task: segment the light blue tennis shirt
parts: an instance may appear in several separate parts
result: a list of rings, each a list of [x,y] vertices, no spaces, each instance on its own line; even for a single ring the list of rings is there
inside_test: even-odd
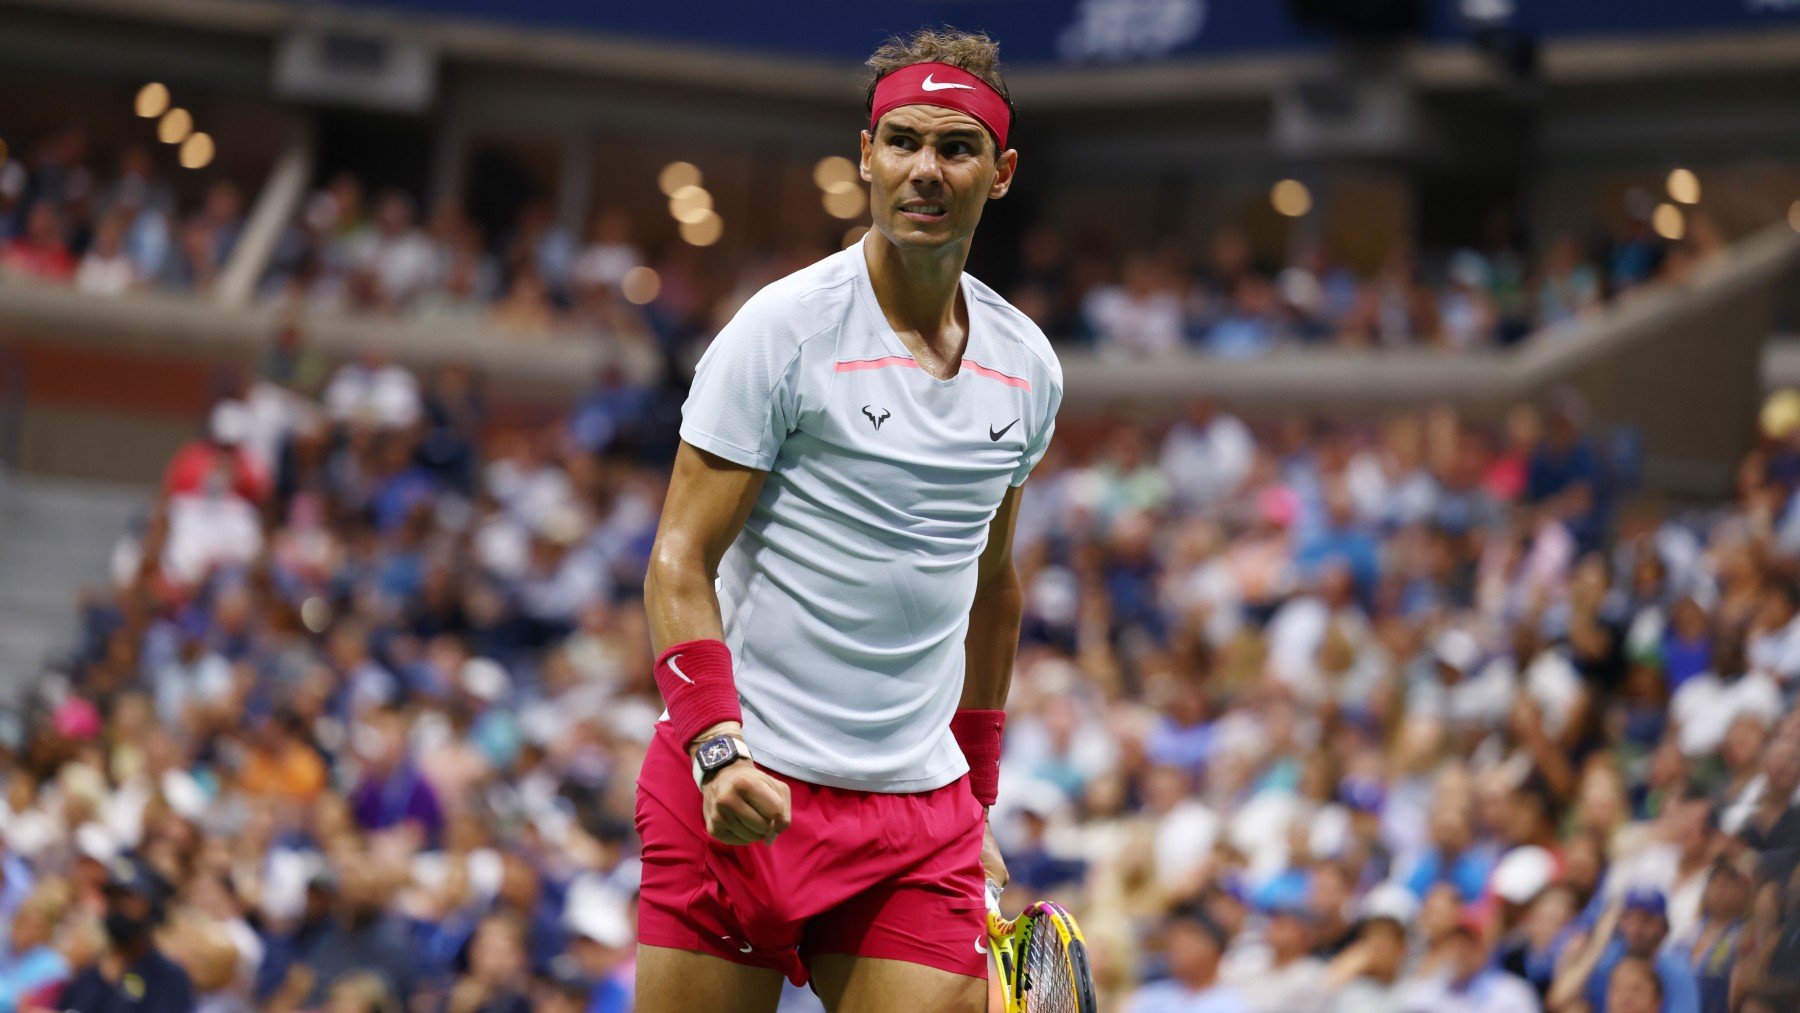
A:
[[[862,243],[765,287],[741,309],[705,352],[683,411],[682,440],[732,462],[769,472],[747,522],[721,561],[717,590],[743,708],[746,737],[760,764],[815,784],[880,792],[915,792],[951,784],[968,768],[948,728],[963,686],[965,632],[989,525],[1008,489],[1023,483],[1051,440],[1063,388],[1059,363],[1039,328],[985,285],[965,274],[960,286],[970,326],[960,372],[942,381],[922,370],[889,325],[873,293]]]

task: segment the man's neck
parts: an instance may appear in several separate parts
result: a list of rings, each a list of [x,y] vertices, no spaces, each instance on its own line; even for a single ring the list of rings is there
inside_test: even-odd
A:
[[[1303,950],[1287,951],[1273,950],[1271,960],[1273,967],[1277,969],[1283,969],[1306,956],[1307,952]]]
[[[1191,992],[1200,992],[1210,988],[1218,981],[1218,974],[1215,970],[1204,975],[1191,975],[1177,979],[1184,988]]]
[[[958,324],[957,299],[962,271],[970,247],[967,241],[936,249],[902,249],[877,232],[872,232],[862,245],[876,299],[888,321],[903,339],[911,335],[932,351],[950,359],[955,357],[966,334]],[[944,347],[954,342],[956,348]]]

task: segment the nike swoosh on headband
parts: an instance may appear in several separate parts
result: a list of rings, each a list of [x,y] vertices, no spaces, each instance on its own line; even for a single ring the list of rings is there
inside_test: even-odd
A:
[[[973,85],[949,82],[943,83],[934,83],[932,76],[928,74],[926,78],[920,83],[920,87],[927,92],[932,92],[950,89],[976,90]]]

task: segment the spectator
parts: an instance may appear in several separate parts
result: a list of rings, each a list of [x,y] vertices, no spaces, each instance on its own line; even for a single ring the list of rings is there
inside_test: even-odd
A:
[[[425,843],[435,843],[443,831],[444,817],[435,791],[410,759],[405,726],[399,714],[392,711],[374,711],[356,731],[359,750],[367,766],[353,797],[354,811],[359,827],[371,831],[407,826]],[[367,899],[359,895],[352,903]]]
[[[169,888],[161,876],[133,857],[115,858],[105,885],[105,932],[109,943],[97,962],[73,978],[56,1003],[60,1008],[81,1013],[102,1013],[122,1009],[185,1013],[196,1005],[192,983],[187,972],[158,949],[152,934],[163,919]]]
[[[48,201],[40,201],[32,206],[26,217],[25,227],[0,253],[0,272],[24,278],[60,283],[70,280],[74,274],[76,265],[66,242],[64,222],[56,207]]]
[[[447,1013],[530,1013],[531,1006],[525,991],[528,972],[524,943],[524,932],[519,922],[505,914],[494,914],[481,921],[469,945],[469,970],[451,991],[446,1007]]]
[[[1139,254],[1128,258],[1123,267],[1123,279],[1120,284],[1099,287],[1089,293],[1082,305],[1083,318],[1101,351],[1122,356],[1150,356],[1167,355],[1177,350],[1183,342],[1182,302],[1162,269],[1149,255]]]
[[[1516,976],[1489,965],[1482,926],[1465,918],[1450,931],[1449,962],[1444,976],[1412,979],[1403,990],[1398,1008],[1405,1013],[1533,1013],[1540,1008],[1536,996],[1528,985]]]
[[[1364,920],[1356,934],[1356,941],[1333,961],[1330,970],[1331,983],[1340,989],[1327,1007],[1333,1013],[1383,1013],[1398,1008],[1404,986],[1402,975],[1407,952],[1408,932],[1400,920],[1389,916],[1378,915]]]
[[[64,939],[57,938],[73,930],[77,923],[68,910],[72,899],[67,883],[52,880],[35,890],[13,915],[9,939],[4,954],[0,954],[0,1008],[11,1010],[30,1005],[51,1005],[75,972]]]
[[[1621,900],[1610,906],[1586,939],[1559,970],[1549,996],[1550,1005],[1557,1006],[1580,994],[1594,1009],[1604,1009],[1614,970],[1626,958],[1650,962],[1661,983],[1662,1013],[1696,1013],[1700,1009],[1698,988],[1688,963],[1679,956],[1661,949],[1668,934],[1666,898],[1655,888],[1632,887]]]
[[[1219,964],[1230,939],[1224,930],[1197,907],[1186,907],[1175,910],[1164,922],[1164,933],[1170,977],[1143,986],[1126,999],[1123,1008],[1127,1013],[1249,1013],[1253,1008],[1241,992],[1219,981]]]
[[[347,855],[335,871],[337,894],[332,919],[311,949],[305,966],[314,983],[309,1002],[340,1001],[340,990],[346,981],[359,982],[354,991],[366,996],[374,995],[362,975],[373,975],[389,996],[412,996],[418,970],[416,952],[403,922],[388,909],[392,894],[391,871],[369,863],[368,855]]]
[[[1261,944],[1253,945],[1240,938],[1234,947],[1227,981],[1238,989],[1250,1009],[1259,1013],[1300,1013],[1324,1009],[1329,996],[1326,986],[1327,965],[1312,954],[1317,936],[1311,913],[1299,898],[1278,898],[1268,906]]]
[[[1671,942],[1671,951],[1687,960],[1696,979],[1702,1013],[1719,1013],[1730,1010],[1730,984],[1741,942],[1749,907],[1751,881],[1735,863],[1720,860],[1707,879],[1698,921],[1686,933]]]
[[[1664,1008],[1666,998],[1662,983],[1652,963],[1641,958],[1631,957],[1620,961],[1611,974],[1606,993],[1605,1013],[1657,1013]]]
[[[417,211],[412,199],[401,191],[389,190],[378,196],[373,217],[373,227],[359,234],[349,252],[355,270],[365,277],[364,287],[372,296],[374,308],[387,312],[406,310],[435,281],[439,266],[436,252],[427,237],[416,225]]]
[[[640,249],[632,240],[632,222],[627,210],[620,207],[605,207],[595,213],[590,226],[589,241],[575,261],[571,270],[571,281],[577,289],[607,288],[617,291],[631,270],[643,264],[644,258]]]
[[[113,212],[102,219],[92,243],[81,259],[74,278],[76,287],[85,293],[110,296],[122,294],[135,288],[139,283],[138,269],[126,246],[128,218],[125,212]]]
[[[1536,282],[1537,319],[1542,326],[1550,326],[1590,313],[1600,305],[1602,295],[1599,277],[1593,266],[1583,261],[1579,242],[1573,235],[1565,234],[1555,240],[1546,256]]]
[[[172,498],[207,494],[217,487],[250,504],[262,504],[270,493],[271,479],[263,463],[245,450],[245,442],[250,433],[251,419],[245,404],[227,399],[215,405],[210,416],[207,439],[189,441],[178,450],[165,471],[162,486],[164,495]]]

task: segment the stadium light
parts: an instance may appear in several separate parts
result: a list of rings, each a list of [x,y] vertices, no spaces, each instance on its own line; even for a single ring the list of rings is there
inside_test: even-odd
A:
[[[680,188],[669,198],[669,210],[672,217],[682,224],[692,224],[702,220],[713,212],[713,198],[709,191],[698,185],[690,184]]]
[[[830,191],[834,184],[843,183],[855,184],[858,180],[858,169],[855,163],[842,156],[829,156],[819,160],[814,167],[813,178],[816,186],[823,191]]]
[[[1786,440],[1800,425],[1800,390],[1790,387],[1776,390],[1767,398],[1759,414],[1759,423],[1764,436],[1773,440]]]
[[[1283,179],[1274,184],[1270,193],[1271,204],[1278,213],[1287,217],[1302,217],[1310,211],[1312,206],[1312,197],[1307,187],[1296,179]]]
[[[1657,206],[1652,217],[1652,225],[1655,232],[1664,239],[1671,241],[1679,241],[1685,235],[1685,217],[1680,209],[1673,204],[1663,203]]]
[[[842,248],[846,249],[862,240],[870,230],[868,226],[857,225],[846,230],[842,239]]]
[[[157,136],[164,144],[181,144],[193,131],[193,117],[184,108],[176,107],[167,111],[160,119],[157,129]]]
[[[329,604],[322,597],[312,596],[304,600],[300,609],[300,618],[308,631],[315,634],[321,634],[331,625],[332,610]]]
[[[215,154],[215,144],[210,135],[204,132],[194,132],[182,142],[179,152],[179,162],[184,168],[193,169],[203,168],[212,162]]]
[[[825,210],[834,217],[843,220],[853,219],[863,214],[867,207],[867,196],[863,190],[855,181],[836,181],[822,193],[821,202]]]
[[[699,186],[702,182],[702,174],[695,164],[684,161],[676,161],[665,165],[658,175],[658,187],[665,196],[672,197],[680,190],[689,186]]]
[[[1699,204],[1701,197],[1701,187],[1697,176],[1692,170],[1685,168],[1676,168],[1669,173],[1666,182],[1666,189],[1669,197],[1677,203],[1690,205]]]
[[[160,82],[151,82],[142,86],[136,95],[134,102],[134,110],[137,116],[147,119],[161,117],[168,109],[171,101],[169,89]]]
[[[678,228],[682,239],[692,245],[702,247],[713,245],[721,238],[723,227],[722,218],[709,209],[701,219],[691,222],[682,222]]]
[[[654,300],[660,292],[660,277],[654,269],[640,265],[629,270],[621,281],[621,293],[627,301],[635,305],[646,305]]]

